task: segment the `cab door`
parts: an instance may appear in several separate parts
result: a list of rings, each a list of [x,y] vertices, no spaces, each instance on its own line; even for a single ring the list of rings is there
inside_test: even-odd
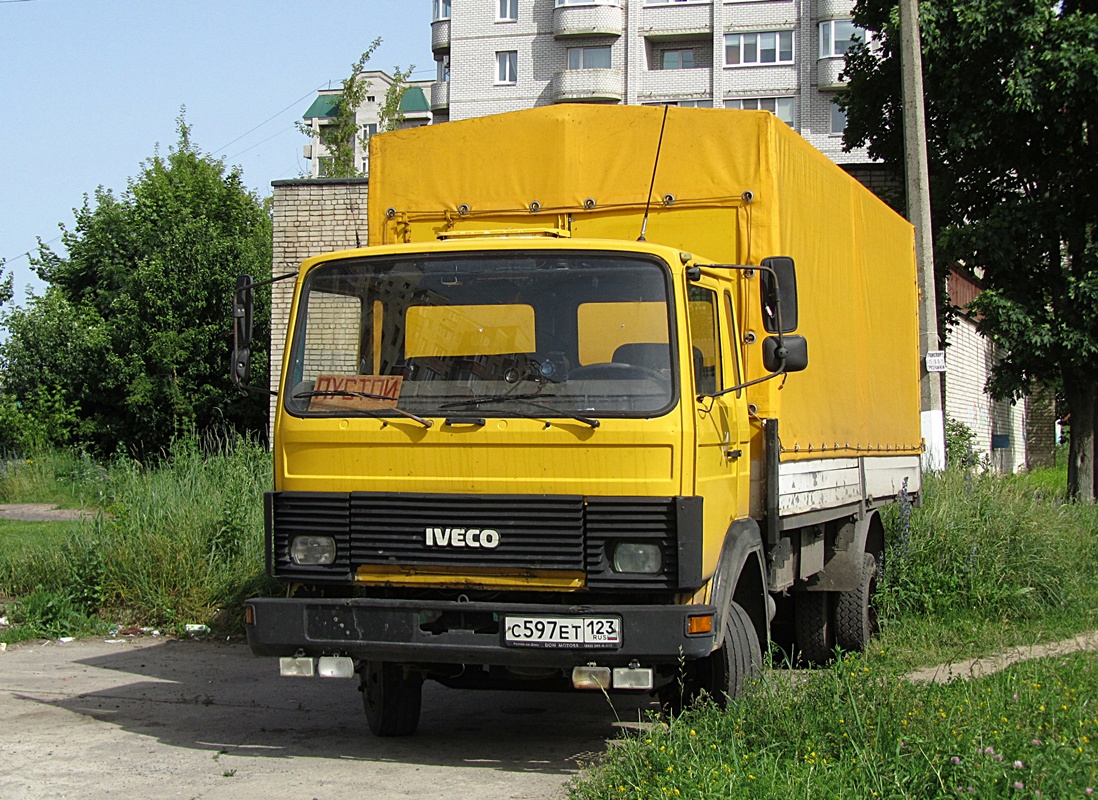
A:
[[[739,377],[738,340],[735,333],[731,296],[725,285],[705,275],[688,284],[688,316],[691,368],[693,383],[686,401],[693,409],[695,436],[694,464],[695,493],[703,498],[705,540],[704,551],[705,574],[712,574],[724,535],[732,521],[741,516],[747,500],[742,491],[743,479],[749,475],[749,462],[746,439],[749,434],[743,390],[721,393],[735,386]]]

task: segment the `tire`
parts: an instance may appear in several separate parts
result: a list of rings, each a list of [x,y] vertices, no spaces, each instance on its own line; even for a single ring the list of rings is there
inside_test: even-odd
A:
[[[722,646],[704,658],[688,663],[679,679],[660,690],[659,694],[665,713],[674,716],[695,703],[703,696],[709,697],[722,709],[726,708],[729,700],[738,697],[749,679],[758,674],[762,661],[761,650],[757,632],[747,612],[737,603],[732,601],[725,624],[725,633]]]
[[[406,674],[401,665],[388,662],[366,661],[363,665],[360,675],[360,689],[362,693],[367,722],[373,734],[380,737],[405,736],[414,734],[417,728],[421,710],[422,688],[422,678],[418,675]]]
[[[795,635],[795,650],[803,663],[810,665],[825,665],[831,660],[836,642],[833,620],[833,592],[798,592],[795,596],[794,621]]]
[[[851,591],[838,593],[835,611],[835,632],[837,644],[844,650],[860,652],[865,649],[869,641],[879,630],[877,615],[873,602],[877,575],[877,561],[873,553],[864,553],[859,586]]]

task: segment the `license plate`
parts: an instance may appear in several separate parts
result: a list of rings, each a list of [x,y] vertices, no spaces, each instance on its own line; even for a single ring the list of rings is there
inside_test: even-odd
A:
[[[504,618],[504,645],[549,648],[621,648],[621,619],[616,617],[511,617]]]

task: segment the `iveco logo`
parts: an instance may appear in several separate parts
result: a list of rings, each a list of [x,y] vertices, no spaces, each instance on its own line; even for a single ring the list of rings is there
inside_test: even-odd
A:
[[[425,532],[425,542],[427,547],[441,547],[496,548],[500,542],[500,536],[497,530],[472,528],[436,528],[426,527]]]

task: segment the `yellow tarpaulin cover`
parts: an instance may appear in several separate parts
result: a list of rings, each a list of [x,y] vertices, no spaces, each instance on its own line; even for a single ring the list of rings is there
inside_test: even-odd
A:
[[[912,226],[772,114],[740,110],[668,108],[651,107],[574,105],[553,106],[383,134],[370,139],[369,244],[436,240],[440,233],[511,228],[566,228],[573,236],[637,241],[652,184],[646,240],[692,253],[700,262],[758,264],[765,256],[792,256],[797,263],[801,334],[808,340],[809,369],[753,388],[748,395],[762,417],[778,417],[783,460],[920,450],[917,288]],[[765,334],[756,302],[740,302],[744,325],[760,343]],[[759,343],[744,346],[750,377],[762,375]],[[663,142],[652,179],[663,124]]]

